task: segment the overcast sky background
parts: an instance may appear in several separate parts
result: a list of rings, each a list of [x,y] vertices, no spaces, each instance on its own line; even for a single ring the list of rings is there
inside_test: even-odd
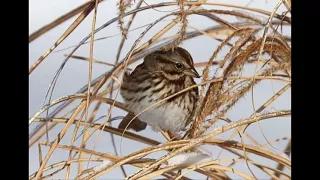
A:
[[[29,77],[29,117],[32,117],[42,106],[46,92],[53,77],[56,71],[64,59],[64,54],[68,54],[72,49],[51,53],[47,58]],[[74,8],[86,2],[85,0],[29,0],[29,35],[33,32]],[[56,85],[52,98],[53,100],[63,96],[73,94],[88,82],[88,62],[70,59],[62,72]],[[77,16],[75,16],[66,22],[60,25],[29,44],[29,67],[45,52],[49,49],[62,34],[71,24]],[[195,62],[200,62],[208,60],[219,43],[217,41],[206,36],[200,36],[184,42],[181,46],[187,49],[191,54]],[[260,124],[266,137],[271,141],[278,138],[291,136],[291,117],[286,118],[276,118],[261,122]],[[121,36],[115,36],[101,41],[96,41],[94,47],[94,59],[112,63],[115,59]],[[255,88],[254,95],[255,107],[259,107],[286,84],[278,81],[266,81]],[[92,22],[92,12],[76,29],[73,33],[56,48],[57,50],[75,45],[91,32]],[[111,0],[107,0],[99,5],[96,27],[100,27],[104,23],[117,16],[117,10],[116,1]],[[247,94],[228,115],[232,121],[236,121],[242,118],[250,116],[253,112],[250,94]],[[252,1],[248,0],[236,1],[227,0],[222,2],[244,6],[251,2],[248,6],[263,9],[271,12],[278,1],[274,0],[256,0]],[[136,19],[131,27],[135,28],[152,22],[166,13],[163,13],[152,10],[148,10],[137,14]],[[275,102],[266,110],[272,110],[291,109],[291,90],[289,89]],[[96,145],[95,150],[104,153],[114,153],[109,134],[104,134]],[[128,140],[124,138],[122,142],[122,155],[137,151],[148,146],[143,144]],[[212,21],[200,16],[190,16],[188,25],[202,29],[215,25]],[[35,144],[29,151],[29,173],[32,174],[39,168],[38,148]],[[130,32],[128,38],[122,51],[121,58],[125,58],[124,57],[133,43],[144,29],[144,28]],[[119,25],[116,23],[113,24],[96,34],[95,38],[117,35],[119,32]],[[262,144],[266,142],[257,124],[249,126],[247,132]],[[57,149],[47,164],[47,165],[68,159],[68,152]],[[172,18],[168,18],[150,30],[143,39],[140,45],[145,42],[164,26],[169,23]],[[93,64],[93,79],[111,69],[108,65]],[[153,138],[165,143],[164,139],[159,133],[152,131],[149,127],[144,131],[138,133],[144,136]],[[119,168],[100,177],[100,179],[123,179],[123,176]],[[74,54],[86,57],[90,56],[89,43],[79,48]],[[50,137],[50,142],[54,140],[57,134],[64,126],[59,125],[49,133]],[[102,105],[96,117],[99,117],[107,114],[109,110],[107,105]],[[233,167],[250,175],[245,163],[240,163]],[[61,144],[69,144],[71,140],[71,133],[67,133],[65,137],[62,139]],[[125,166],[127,174],[133,174],[138,169],[131,166]],[[99,133],[95,133],[87,148],[92,149],[95,143],[96,138]],[[121,116],[125,115],[123,111],[114,108],[112,116]],[[273,145],[279,149],[284,149],[286,142],[281,141]],[[191,173],[187,176],[197,179],[202,179],[205,177],[196,173]],[[254,158],[265,164],[275,166],[276,164],[268,161],[264,161],[263,158]],[[220,149],[214,149],[211,145],[209,150],[213,153],[213,158],[218,154]],[[262,179],[269,177],[262,172],[257,171],[256,176]],[[232,10],[232,8],[223,8],[219,6],[203,6],[207,8],[222,9],[228,9]],[[218,138],[228,138],[233,131],[223,134]],[[180,26],[176,26],[175,30],[169,31],[167,35],[174,35]],[[75,176],[77,166],[71,166],[72,171],[71,177]],[[147,0],[147,4],[155,4],[161,2],[154,0]],[[64,178],[65,173],[60,173],[53,178]],[[222,153],[221,158],[231,157],[229,153]],[[149,157],[159,157],[165,153],[156,153]],[[282,5],[277,12],[281,14],[285,9]],[[167,7],[160,10],[172,10],[178,7]],[[118,148],[119,150],[120,138],[115,136]],[[291,29],[285,28],[285,33],[290,35]],[[252,68],[243,73],[248,74],[252,73]],[[49,149],[43,148],[43,154],[45,155]],[[100,164],[92,162],[89,166],[94,166]],[[216,59],[223,58],[224,53],[220,53],[220,56]],[[30,131],[36,126],[32,124],[29,129]],[[228,19],[236,21],[236,18],[228,17]],[[136,63],[130,67],[134,68],[138,64]],[[197,72],[202,73],[202,69],[199,68]],[[237,176],[230,176],[235,179],[240,178]],[[71,107],[75,107],[78,103],[74,103]],[[274,149],[275,153],[279,154],[280,152]],[[188,27],[187,31],[194,31]],[[117,126],[118,122],[114,122],[114,126]],[[75,143],[78,145],[81,138]],[[116,98],[121,101],[121,97]],[[106,119],[104,119],[98,122],[102,122]],[[73,130],[73,126],[69,131]]]

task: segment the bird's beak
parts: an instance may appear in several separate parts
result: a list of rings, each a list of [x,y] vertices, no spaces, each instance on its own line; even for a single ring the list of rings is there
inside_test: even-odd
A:
[[[198,73],[194,67],[193,68],[184,70],[184,74],[188,76],[191,76],[196,78],[200,78],[201,77]]]

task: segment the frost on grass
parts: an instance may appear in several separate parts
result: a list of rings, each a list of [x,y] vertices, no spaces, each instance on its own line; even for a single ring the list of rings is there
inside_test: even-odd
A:
[[[192,152],[190,153],[182,153],[168,160],[168,166],[173,166],[177,165],[182,166],[188,166],[197,164],[202,163],[206,161],[207,161],[211,160],[211,156],[210,156],[207,154],[196,152]]]
[[[218,78],[222,78],[223,76],[223,72],[225,71],[221,68],[218,68],[216,71],[216,77]]]
[[[103,160],[103,161],[100,165],[93,168],[93,169],[95,172],[99,171],[109,165],[111,162],[110,160],[106,159],[107,160]]]
[[[245,15],[254,19],[256,19],[260,20],[262,24],[267,24],[268,20],[268,18],[264,16],[259,15],[251,13],[250,12],[236,9],[234,10],[233,11],[233,12],[240,13]],[[236,19],[237,17],[238,21],[243,22],[252,22],[252,20],[249,20],[251,19],[236,16]]]

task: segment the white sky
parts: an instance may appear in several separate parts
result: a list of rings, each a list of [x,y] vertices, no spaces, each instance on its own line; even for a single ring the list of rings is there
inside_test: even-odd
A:
[[[32,117],[42,106],[45,95],[54,74],[65,57],[62,55],[69,53],[71,49],[51,54],[29,77],[29,117]],[[85,0],[31,0],[29,3],[29,35],[44,25],[52,21],[58,17],[85,2]],[[83,61],[74,60],[70,60],[65,67],[60,76],[51,100],[57,99],[62,96],[73,94],[88,82],[88,63]],[[45,52],[46,52],[70,25],[76,17],[74,17],[29,44],[29,67]],[[195,62],[208,60],[219,42],[204,36],[199,37],[185,42],[181,45],[190,52]],[[275,119],[260,122],[260,124],[265,135],[270,141],[278,138],[291,136],[291,118],[273,118]],[[100,60],[112,63],[115,59],[121,36],[117,36],[104,40],[95,42],[94,49],[94,58]],[[274,81],[267,81],[259,85],[254,92],[256,108],[261,105],[276,92],[286,84]],[[56,48],[56,50],[75,45],[91,32],[91,28],[92,14],[91,13],[67,39]],[[96,27],[98,27],[117,15],[116,1],[107,0],[99,5],[98,12],[97,23]],[[231,120],[236,121],[244,117],[248,117],[252,112],[251,96],[249,94],[238,103],[237,108],[235,108],[228,114]],[[134,28],[152,22],[163,14],[152,10],[148,10],[137,15],[136,20],[131,27]],[[291,91],[289,89],[275,102],[270,106],[274,109],[291,109]],[[38,169],[39,165],[38,149],[36,145],[29,149],[29,174],[33,173]],[[107,133],[101,137],[95,148],[96,151],[107,153],[113,153],[110,137]],[[147,146],[143,144],[123,139],[122,144],[122,155],[139,150]],[[189,16],[189,25],[201,29],[214,25],[211,21],[199,16]],[[255,0],[250,3],[248,7],[254,7],[263,9],[268,11],[272,11],[277,2],[276,0]],[[143,28],[129,33],[128,39],[122,51],[121,58],[123,58],[132,44],[143,30]],[[119,25],[115,23],[96,34],[95,38],[115,35],[119,33]],[[260,142],[264,144],[266,142],[257,124],[249,126],[247,132],[252,135]],[[68,152],[57,150],[50,159],[47,165],[64,160],[68,157]],[[110,70],[110,67],[97,64],[93,64],[93,78],[97,77],[103,73]],[[169,19],[160,23],[147,34],[140,44],[147,41],[155,33],[169,22]],[[148,129],[138,134],[164,142],[163,137],[159,134]],[[118,168],[99,178],[106,179],[124,179]],[[89,57],[89,44],[82,46],[74,55]],[[248,174],[250,174],[245,164],[240,163],[233,167]],[[61,130],[62,126],[59,126],[49,133],[51,142],[55,138],[57,133]],[[224,1],[224,3],[232,3],[245,6],[250,0],[240,1]],[[108,112],[108,107],[104,104],[96,117],[104,115]],[[69,144],[72,134],[68,133],[62,140],[61,144]],[[137,169],[131,166],[125,166],[127,174],[133,174]],[[286,142],[282,141],[273,145],[281,150],[285,147]],[[112,116],[123,116],[124,112],[114,109]],[[196,173],[191,173],[187,176],[198,179],[203,179],[203,177]],[[219,149],[213,149],[211,145],[210,149],[213,153],[213,157],[219,153]],[[263,173],[257,173],[256,176],[263,179],[269,177]],[[154,4],[160,2],[155,0],[147,0],[147,4]],[[165,153],[156,153],[149,157],[159,157]],[[77,166],[72,166],[72,178],[75,174]],[[94,143],[90,142],[86,148],[93,149]],[[273,164],[260,158],[262,163],[269,164]],[[230,156],[228,153],[223,153],[221,158]],[[117,146],[119,147],[120,138],[116,137]],[[218,6],[206,6],[211,8],[222,9]],[[280,7],[278,11],[280,13],[286,8]],[[227,138],[230,133],[225,133],[222,137]],[[62,176],[54,176],[54,178],[64,178],[64,172]],[[289,35],[292,31],[289,29],[285,29]],[[93,140],[94,141],[99,133],[95,133]],[[170,31],[169,35],[175,34],[175,31]],[[44,155],[48,149],[44,148],[43,153]],[[30,125],[30,131],[35,126]],[[90,165],[98,165],[95,163],[90,163]],[[202,73],[202,68],[197,70]],[[274,150],[275,154],[280,151]],[[230,176],[234,178],[240,178],[235,176]],[[115,127],[118,122],[114,123]]]

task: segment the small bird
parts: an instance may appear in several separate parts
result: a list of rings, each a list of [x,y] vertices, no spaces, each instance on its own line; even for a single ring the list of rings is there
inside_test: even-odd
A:
[[[198,88],[196,87],[154,106],[142,113],[130,123],[129,122],[138,114],[153,104],[165,98],[186,88],[196,84],[193,78],[200,78],[200,76],[194,67],[193,59],[188,51],[180,47],[177,47],[168,51],[160,50],[153,52],[145,57],[143,63],[137,66],[131,74],[125,72],[120,90],[121,95],[127,108],[131,111],[123,118],[118,127],[120,129],[125,129],[128,124],[128,129],[132,129],[138,132],[145,129],[148,123],[154,130],[158,125],[162,130],[171,132],[175,136],[189,124],[193,117],[196,103],[198,99]]]

